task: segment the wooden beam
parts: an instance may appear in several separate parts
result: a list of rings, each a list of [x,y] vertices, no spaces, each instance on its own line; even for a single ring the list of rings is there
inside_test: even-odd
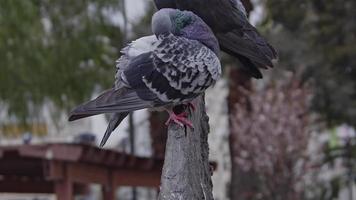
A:
[[[109,189],[105,189],[107,192],[106,196],[111,196],[110,192],[114,193],[117,186],[141,186],[154,187],[159,188],[162,161],[144,158],[134,157],[108,150],[102,150],[92,147],[76,145],[60,144],[51,144],[49,145],[30,145],[7,148],[0,147],[2,154],[0,158],[0,176],[16,177],[13,181],[43,180],[44,182],[27,186],[29,182],[23,183],[12,183],[15,189],[17,184],[22,187],[18,190],[5,187],[0,191],[7,192],[19,192],[44,193],[42,192],[55,193],[62,199],[66,199],[72,196],[74,191],[73,184],[77,183],[82,186],[92,183],[98,183]],[[0,182],[4,185],[12,185],[5,182]],[[33,187],[33,191],[29,191]]]
[[[0,183],[0,193],[31,193],[46,194],[50,194],[55,192],[55,186],[54,182],[50,181],[42,180],[34,180],[27,177],[22,177],[17,179],[11,178],[6,178],[1,180]],[[75,194],[84,194],[88,191],[87,190],[86,186],[82,185],[74,185],[74,189],[73,190]]]
[[[69,178],[68,177],[61,181],[56,181],[54,184],[55,193],[57,198],[57,200],[73,200],[73,184]]]
[[[43,164],[43,172],[45,179],[53,181],[59,181],[64,179],[65,177],[65,166],[64,162],[56,161],[44,161]]]
[[[116,186],[132,186],[139,187],[137,186],[150,187],[156,187],[158,188],[160,184],[160,179],[161,173],[159,170],[155,171],[147,171],[127,170],[118,170],[113,172],[113,181],[114,181],[113,185]]]
[[[105,186],[103,187],[102,188],[103,199],[106,200],[114,200],[115,198],[116,189],[114,188],[112,188]]]
[[[18,150],[21,156],[25,157],[40,158],[42,159],[45,158],[49,160],[58,160],[73,161],[77,161],[79,160],[81,155],[82,155],[82,147],[78,145],[62,144],[49,144],[47,145],[24,145],[19,147]]]
[[[103,185],[102,188],[103,199],[106,200],[114,200],[115,198],[116,189],[117,189],[113,183],[113,178],[111,173],[107,175],[109,175],[109,181],[107,185]]]
[[[158,187],[160,183],[160,177],[161,173],[160,170],[150,170],[150,171],[134,169],[112,169],[104,167],[100,167],[96,165],[86,164],[71,163],[67,163],[66,166],[67,174],[73,182],[83,184],[97,183],[107,187],[110,186],[114,187],[121,186],[137,186]]]
[[[50,167],[49,171],[51,176],[50,179],[55,180],[54,183],[54,188],[57,199],[58,200],[73,200],[74,191],[74,184],[70,175],[69,172],[67,165],[65,162],[50,162],[49,168]]]
[[[41,160],[37,159],[21,158],[6,158],[0,160],[0,174],[3,175],[27,176],[35,176],[35,177],[43,175],[42,164]]]
[[[5,179],[0,181],[0,193],[52,193],[54,192],[54,188],[52,183],[51,182],[41,181],[32,181],[10,180]]]
[[[97,165],[83,164],[73,163],[69,163],[66,165],[68,172],[68,176],[71,177],[74,182],[84,184],[96,183],[104,185],[108,185],[110,181],[109,173],[110,171],[108,168],[96,166]]]

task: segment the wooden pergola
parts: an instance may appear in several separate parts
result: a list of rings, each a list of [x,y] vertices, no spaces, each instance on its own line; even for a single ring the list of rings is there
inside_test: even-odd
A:
[[[83,193],[89,184],[94,183],[102,185],[103,191],[103,200],[113,200],[116,188],[122,186],[136,186],[153,187],[158,188],[160,183],[160,178],[163,160],[152,159],[136,157],[110,150],[105,150],[92,146],[77,144],[45,144],[43,145],[28,145],[0,147],[0,192],[15,193],[55,193],[58,200],[72,200],[75,194]]]

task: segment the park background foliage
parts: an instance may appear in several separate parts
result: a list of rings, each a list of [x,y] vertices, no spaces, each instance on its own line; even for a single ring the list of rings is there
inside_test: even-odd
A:
[[[130,40],[150,33],[150,19],[154,10],[152,4],[147,5],[147,15],[130,28],[129,38],[124,37],[123,22],[117,19],[122,18],[122,0],[0,0],[0,109],[7,110],[11,119],[20,123],[31,123],[32,118],[38,117],[43,104],[51,103],[61,111],[68,112],[71,107],[88,99],[97,91],[110,87],[113,82],[115,61],[121,48]],[[250,106],[257,108],[267,106],[274,108],[287,107],[293,112],[292,116],[299,114],[303,117],[298,127],[289,126],[285,128],[287,134],[292,140],[284,141],[286,146],[290,144],[302,148],[307,145],[306,138],[310,136],[310,126],[319,132],[344,124],[356,127],[356,2],[351,0],[328,1],[316,0],[261,0],[256,3],[263,8],[262,21],[256,26],[279,51],[279,60],[274,70],[265,73],[265,82],[260,81],[251,83],[248,79],[246,98],[230,107],[238,114],[230,117],[234,128],[230,132],[241,137],[250,136],[247,140],[253,139],[249,129],[244,130],[240,124],[253,124],[261,113],[261,109],[254,113]],[[326,146],[321,150],[325,152],[325,163],[331,163],[337,159],[353,160],[356,154],[355,141],[347,138],[346,146]],[[321,187],[320,191],[331,191],[322,197],[323,192],[319,193],[319,199],[331,199],[337,196],[342,184],[347,183],[337,176],[327,187]],[[262,194],[275,199],[278,192],[268,191],[264,186],[269,184],[269,174],[262,170],[260,174],[253,172],[255,178],[264,178],[262,182],[255,181],[250,188],[263,188]],[[306,198],[304,191],[296,189],[298,181],[293,180],[293,191],[285,191],[286,196],[291,195],[295,199]],[[283,122],[283,118],[275,117],[273,122],[264,121],[254,127],[263,126],[271,127],[272,123],[279,124]],[[280,104],[263,100],[267,95],[278,99],[281,94],[285,95]],[[307,88],[308,95],[296,98],[287,95],[300,90],[304,92]],[[295,175],[291,167],[298,164],[294,159],[291,166],[286,167],[282,164],[289,174]],[[299,137],[293,133],[301,133],[302,143],[294,144],[293,137]],[[241,173],[233,173],[232,180],[245,180]],[[236,65],[233,59],[225,59],[224,66]],[[256,147],[252,149],[242,146],[250,151],[248,155],[252,155],[260,150]],[[293,101],[299,101],[301,109],[290,107]],[[241,146],[241,141],[231,141],[231,148]],[[264,134],[258,133],[259,137],[273,135],[273,127],[269,132]],[[304,155],[305,151],[292,151],[292,155]],[[240,85],[231,85],[230,91],[238,90]],[[225,67],[226,79],[232,78]],[[275,144],[279,144],[279,140],[265,140]],[[232,153],[231,157],[241,158],[240,154]],[[259,86],[261,82],[265,84],[263,93]],[[284,162],[288,161],[282,155],[278,157]],[[233,170],[247,171],[242,167]],[[274,166],[270,164],[271,168],[279,167],[280,163]],[[261,169],[256,166],[251,166],[251,169]],[[268,119],[268,112],[262,114]],[[346,165],[353,171],[353,165]],[[243,199],[237,194],[235,199]],[[305,118],[313,120],[306,123]],[[292,83],[298,83],[297,89]],[[278,173],[283,173],[283,166]],[[242,189],[239,194],[247,192]],[[273,185],[284,185],[278,182]],[[250,198],[258,199],[258,195]],[[284,197],[280,191],[279,197]],[[260,191],[254,191],[256,195]],[[285,83],[284,87],[279,85]]]

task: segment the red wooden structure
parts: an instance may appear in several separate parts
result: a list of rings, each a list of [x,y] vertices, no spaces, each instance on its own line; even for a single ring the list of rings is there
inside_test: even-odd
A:
[[[93,183],[102,184],[104,199],[109,200],[114,199],[115,189],[120,186],[137,186],[154,187],[158,188],[160,183],[160,178],[163,160],[160,160],[136,157],[110,150],[105,150],[92,146],[77,144],[47,144],[43,145],[26,145],[18,146],[0,147],[0,192],[15,193],[55,193],[58,200],[72,200],[74,194],[82,193],[88,184]]]

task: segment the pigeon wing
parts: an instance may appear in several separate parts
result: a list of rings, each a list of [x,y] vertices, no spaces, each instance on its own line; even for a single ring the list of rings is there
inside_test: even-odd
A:
[[[221,73],[221,67],[218,57],[208,48],[199,42],[170,34],[171,35],[160,36],[156,49],[154,51],[143,56],[146,62],[141,61],[142,65],[134,65],[123,72],[122,79],[126,81],[129,86],[135,89],[140,97],[145,100],[157,102],[166,103],[179,103],[191,100],[200,94],[217,80]],[[148,88],[150,92],[146,90]]]

